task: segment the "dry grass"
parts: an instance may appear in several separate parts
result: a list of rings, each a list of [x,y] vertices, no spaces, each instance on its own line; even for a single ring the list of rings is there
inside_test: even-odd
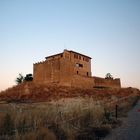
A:
[[[84,98],[80,97],[78,98],[70,98],[62,99],[55,101],[48,102],[32,103],[18,103],[0,104],[0,128],[4,127],[1,125],[7,113],[10,114],[12,121],[14,125],[14,136],[8,136],[10,137],[14,137],[14,139],[20,139],[24,140],[24,139],[28,140],[29,138],[33,140],[35,139],[54,140],[58,140],[60,139],[65,140],[69,139],[73,140],[77,140],[83,137],[92,138],[93,140],[99,135],[103,136],[109,132],[112,128],[119,124],[115,120],[115,118],[109,118],[105,115],[105,111],[111,112],[115,111],[108,108],[104,104],[108,101],[99,100],[89,97]],[[122,117],[122,113],[124,108],[128,110],[132,107],[134,102],[138,99],[135,95],[134,97],[129,98],[120,104],[119,105],[119,117]],[[115,99],[114,96],[112,100],[116,101],[116,97]]]
[[[9,139],[21,140],[29,140],[27,139],[37,140],[41,139],[42,140],[80,140],[81,137],[86,139],[95,140],[97,136],[100,137],[110,132],[111,128],[121,124],[120,122],[115,120],[115,105],[118,104],[118,117],[125,117],[126,113],[136,102],[138,98],[137,96],[139,92],[139,90],[131,88],[117,90],[109,89],[96,89],[88,90],[71,88],[65,87],[49,86],[39,85],[35,85],[31,82],[32,83],[25,83],[14,87],[5,91],[0,94],[0,98],[2,101],[0,105],[0,129],[3,130],[4,126],[3,124],[6,114],[9,113],[11,118],[13,126],[11,128],[13,129],[14,135],[8,135]],[[7,103],[3,102],[3,100],[9,102]],[[121,98],[123,101],[118,102]],[[1,137],[3,134],[1,130]],[[129,98],[123,98],[127,96]]]

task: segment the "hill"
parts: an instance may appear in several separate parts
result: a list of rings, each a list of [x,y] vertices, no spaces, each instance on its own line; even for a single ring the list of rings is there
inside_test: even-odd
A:
[[[106,88],[101,88],[85,89],[75,88],[65,87],[54,85],[37,85],[32,82],[26,82],[21,84],[10,88],[0,93],[0,100],[9,101],[29,101],[34,102],[47,101],[58,100],[63,98],[67,98],[86,97],[91,97],[97,100],[103,99],[109,99],[113,96],[120,98],[132,95],[133,96],[135,96],[140,95],[140,91],[137,89],[129,87],[129,88],[114,89]]]
[[[132,88],[113,89],[105,88],[83,89],[65,87],[54,85],[37,85],[32,82],[26,82],[19,85],[10,88],[0,93],[0,139],[1,139],[30,140],[30,139],[34,140],[38,139],[47,140],[61,140],[59,139],[68,140],[79,140],[83,139],[90,140],[95,140],[106,136],[110,132],[112,128],[116,127],[121,124],[122,117],[126,116],[128,110],[130,110],[139,98],[136,96],[140,95],[140,91],[138,89]],[[118,105],[118,117],[116,120],[116,105]]]

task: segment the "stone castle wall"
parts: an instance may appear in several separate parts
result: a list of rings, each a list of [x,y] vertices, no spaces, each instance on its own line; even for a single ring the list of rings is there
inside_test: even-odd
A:
[[[75,87],[82,88],[90,89],[94,87],[95,83],[94,82],[94,78],[90,77],[82,76],[78,75],[74,75],[72,80],[71,83],[71,87]]]
[[[34,64],[34,76],[33,74],[34,78],[34,82],[39,83],[46,83],[57,82],[55,83],[59,82],[60,76],[60,59],[58,58],[59,59],[55,59],[55,61],[51,60],[42,62],[43,63],[38,63]]]
[[[88,77],[91,76],[91,63],[90,59],[85,57],[86,56],[81,56],[75,53],[67,51],[63,51],[65,52],[51,57],[47,57],[45,61],[43,62],[38,63],[34,64],[34,82],[39,83],[58,83],[61,85],[66,85],[70,86],[72,81],[73,75],[79,75]]]
[[[109,80],[107,79],[96,77],[92,77],[91,68],[91,58],[87,56],[71,51],[68,51],[66,49],[63,53],[57,54],[52,56],[46,57],[46,60],[42,62],[34,64],[34,70],[33,74],[34,80],[32,80],[36,83],[43,84],[41,83],[46,84],[54,83],[63,86],[67,86],[83,88],[103,87],[109,87],[116,88],[120,88],[120,79]]]
[[[117,88],[121,88],[121,84],[120,79],[108,79],[97,77],[93,77],[94,79],[95,84],[94,87],[98,87],[98,88],[102,87],[106,87]]]

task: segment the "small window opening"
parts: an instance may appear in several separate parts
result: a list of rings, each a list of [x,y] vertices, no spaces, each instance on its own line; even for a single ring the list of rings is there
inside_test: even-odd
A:
[[[87,71],[87,76],[89,76],[89,73]]]
[[[89,62],[89,59],[87,58],[84,60],[87,62]]]
[[[77,75],[79,73],[77,70]]]
[[[79,67],[83,67],[83,64],[79,64]]]
[[[61,54],[61,57],[63,57],[63,54]]]
[[[76,54],[74,54],[74,58],[78,59],[78,55]]]
[[[83,67],[83,64],[76,63],[76,67]]]

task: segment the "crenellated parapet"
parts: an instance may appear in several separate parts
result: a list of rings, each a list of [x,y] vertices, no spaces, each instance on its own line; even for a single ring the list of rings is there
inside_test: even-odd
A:
[[[39,61],[41,62],[34,63],[34,65],[42,64],[46,61]]]

